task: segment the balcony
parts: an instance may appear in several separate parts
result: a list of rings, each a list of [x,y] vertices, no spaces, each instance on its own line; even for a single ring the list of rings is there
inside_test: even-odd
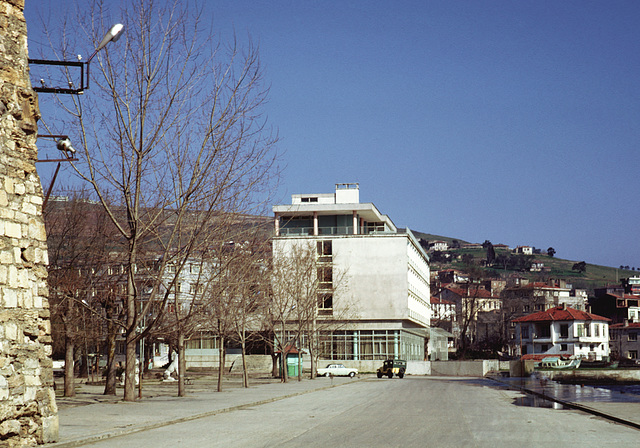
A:
[[[337,227],[318,227],[318,236],[335,235],[353,235],[353,226],[339,226]],[[280,236],[314,236],[314,227],[282,227],[280,230]],[[383,226],[364,226],[358,228],[358,234],[366,234],[383,233],[385,231]]]

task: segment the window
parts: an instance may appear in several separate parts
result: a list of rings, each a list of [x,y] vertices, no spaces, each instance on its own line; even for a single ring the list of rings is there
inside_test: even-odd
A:
[[[595,337],[599,337],[600,335],[600,325],[598,324],[594,324],[594,335]]]
[[[530,305],[524,305],[523,308],[523,312],[527,313],[530,312]]]
[[[628,358],[631,359],[638,359],[638,354],[637,350],[629,350],[628,355],[629,355]]]
[[[331,262],[332,254],[332,241],[330,240],[317,241],[317,253],[319,262]]]
[[[192,294],[202,294],[204,291],[204,285],[195,283],[196,284],[192,283],[189,286],[189,293]]]
[[[318,307],[320,311],[325,310],[329,310],[333,308],[333,295],[329,293],[321,293],[319,294],[318,295]]]
[[[562,352],[566,352],[568,349],[568,345],[566,344],[561,344],[560,349]]]
[[[312,203],[310,202],[316,203],[318,202],[318,198],[316,197],[302,197],[301,200],[301,202],[306,203]]]
[[[542,304],[536,304],[534,307],[535,311],[543,311],[544,309],[544,305]]]
[[[166,272],[169,273],[176,273],[176,266],[172,264],[170,264],[166,266]]]
[[[610,340],[615,341],[617,338],[617,334],[616,332],[612,332],[610,335]]]
[[[637,333],[635,332],[630,332],[628,335],[628,341],[637,341]]]
[[[584,326],[584,336],[586,337],[590,337],[591,335],[591,326],[589,323],[585,323]]]
[[[529,337],[529,327],[527,326],[523,326],[521,329],[521,338],[524,339],[528,339]]]
[[[565,339],[569,337],[569,324],[560,324],[560,338],[561,338]]]
[[[541,324],[537,325],[537,337],[540,338],[550,338],[551,336],[550,325],[548,324]]]
[[[192,263],[191,265],[190,263],[190,272],[196,274],[198,274],[200,271],[200,266],[201,265]]]
[[[318,267],[317,272],[317,276],[319,284],[319,288],[324,289],[332,289],[332,266],[321,266],[323,267]]]

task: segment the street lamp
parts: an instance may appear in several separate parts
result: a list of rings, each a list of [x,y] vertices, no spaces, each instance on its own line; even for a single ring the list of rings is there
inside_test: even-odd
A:
[[[89,89],[89,83],[90,77],[89,75],[90,63],[94,56],[103,48],[110,42],[114,42],[119,39],[124,29],[124,24],[116,24],[107,32],[93,53],[86,62],[87,81],[86,88]]]
[[[116,42],[120,37],[125,26],[121,24],[116,24],[107,32],[99,44],[86,62],[80,62],[81,56],[78,56],[79,61],[63,61],[36,59],[29,59],[29,64],[40,65],[46,65],[62,67],[76,67],[80,68],[80,88],[74,89],[72,81],[67,88],[57,87],[47,87],[44,79],[40,79],[41,87],[32,87],[36,92],[43,93],[74,94],[82,94],[84,90],[89,88],[90,62],[96,54],[110,42]],[[85,65],[86,67],[86,86],[85,83]]]

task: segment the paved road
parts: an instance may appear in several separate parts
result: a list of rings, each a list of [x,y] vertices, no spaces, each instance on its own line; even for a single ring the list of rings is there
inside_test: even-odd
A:
[[[577,447],[638,446],[639,431],[576,411],[520,406],[522,393],[497,387],[483,379],[416,377],[400,379],[370,379],[331,389],[318,391],[265,404],[107,440],[90,445],[97,447],[305,447],[533,447],[548,446]]]

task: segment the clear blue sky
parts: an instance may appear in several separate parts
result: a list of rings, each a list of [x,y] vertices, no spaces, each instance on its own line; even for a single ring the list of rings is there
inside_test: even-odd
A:
[[[249,34],[259,44],[266,80],[272,85],[267,111],[270,123],[279,130],[286,167],[278,193],[279,203],[289,203],[293,193],[331,193],[336,182],[359,182],[361,202],[372,202],[400,227],[472,241],[555,248],[559,257],[612,266],[628,265],[640,268],[640,7],[639,1],[348,1],[206,1],[206,12],[214,17],[211,32],[226,40],[234,29],[241,41]],[[43,10],[62,1],[26,0],[29,32],[37,33],[36,7]]]

